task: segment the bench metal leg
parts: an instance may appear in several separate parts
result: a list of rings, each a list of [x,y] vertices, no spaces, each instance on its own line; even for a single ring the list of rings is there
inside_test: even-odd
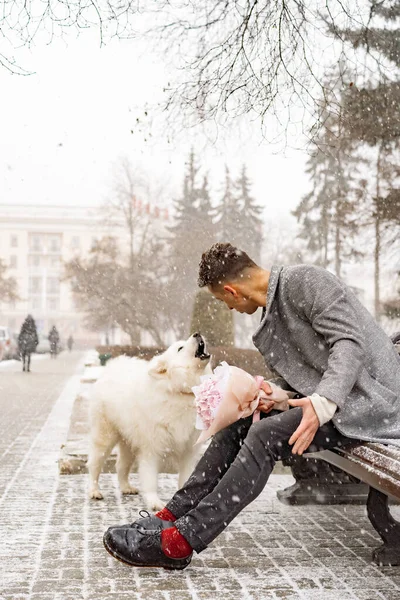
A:
[[[390,565],[396,566],[400,565],[400,523],[393,518],[390,512],[387,496],[374,488],[370,487],[367,503],[367,511],[370,522],[383,540],[384,544],[373,551],[373,560],[379,565],[389,566]]]

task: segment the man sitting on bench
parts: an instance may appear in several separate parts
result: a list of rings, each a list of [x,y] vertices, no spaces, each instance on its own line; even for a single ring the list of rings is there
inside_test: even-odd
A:
[[[109,528],[104,537],[105,548],[115,557],[133,566],[147,566],[183,569],[190,563],[193,550],[198,553],[204,550],[250,502],[258,496],[265,486],[277,460],[296,454],[343,446],[354,440],[372,441],[400,446],[400,360],[391,341],[347,286],[324,268],[306,265],[273,268],[269,271],[258,267],[247,254],[229,244],[216,243],[204,254],[200,262],[198,283],[230,308],[249,315],[262,308],[261,321],[252,339],[269,367],[279,374],[300,397],[290,402],[292,408],[284,413],[273,410],[273,402],[267,400],[259,407],[263,412],[261,420],[253,424],[251,417],[239,421],[217,433],[187,482],[157,515],[143,518],[130,525]]]

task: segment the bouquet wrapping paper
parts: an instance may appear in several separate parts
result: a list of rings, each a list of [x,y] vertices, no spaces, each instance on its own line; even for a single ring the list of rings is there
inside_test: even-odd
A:
[[[268,382],[272,390],[272,394],[267,394],[260,388],[264,380],[261,376],[254,377],[245,371],[237,367],[229,365],[223,361],[214,371],[212,375],[203,376],[200,385],[192,388],[194,394],[197,413],[196,428],[202,430],[196,444],[204,442],[220,430],[230,425],[239,419],[247,417],[253,414],[253,421],[259,420],[259,413],[257,409],[260,399],[264,398],[275,402],[274,408],[287,411],[290,394],[272,383]]]

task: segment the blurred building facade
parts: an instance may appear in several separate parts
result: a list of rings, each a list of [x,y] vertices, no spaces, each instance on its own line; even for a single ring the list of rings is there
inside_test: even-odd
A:
[[[0,325],[7,325],[12,332],[17,333],[27,314],[32,314],[36,322],[39,333],[46,336],[52,325],[56,325],[63,341],[71,334],[79,347],[88,347],[108,341],[115,344],[129,342],[129,337],[114,326],[110,331],[98,332],[88,331],[84,324],[84,314],[77,309],[72,295],[70,283],[64,280],[64,264],[77,256],[86,257],[95,241],[111,233],[103,212],[97,208],[53,206],[11,205],[0,204],[0,256],[8,267],[7,275],[14,277],[17,281],[18,291],[21,300],[12,304],[0,303]],[[155,216],[159,218],[159,209]],[[123,236],[120,232],[117,237]]]

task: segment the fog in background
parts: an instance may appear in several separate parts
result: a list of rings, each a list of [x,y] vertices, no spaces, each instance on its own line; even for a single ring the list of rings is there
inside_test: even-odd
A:
[[[24,314],[37,311],[44,328],[63,320],[65,336],[73,330],[79,338],[85,326],[102,340],[112,328],[131,341],[161,345],[175,336],[188,333],[191,308],[196,290],[196,268],[201,252],[214,240],[231,241],[249,250],[259,240],[254,257],[267,269],[274,263],[313,262],[327,267],[347,281],[371,311],[377,313],[373,210],[369,207],[375,194],[376,176],[371,165],[377,165],[373,143],[367,148],[363,140],[356,149],[335,143],[341,138],[332,115],[338,116],[339,97],[353,85],[352,71],[360,74],[360,87],[372,78],[374,85],[389,75],[363,57],[357,67],[353,47],[348,43],[348,63],[338,76],[336,57],[345,60],[333,38],[312,34],[322,78],[334,77],[336,94],[314,106],[308,97],[305,110],[301,96],[291,95],[287,108],[277,105],[260,120],[254,111],[244,109],[242,117],[229,116],[229,109],[218,118],[186,118],[184,109],[162,110],[173,81],[177,79],[177,59],[163,51],[152,37],[133,39],[114,38],[100,47],[98,31],[94,27],[77,35],[73,30],[45,45],[44,38],[18,50],[17,60],[30,73],[22,76],[0,68],[2,103],[0,150],[0,199],[2,220],[0,254],[5,267],[3,278],[13,277],[24,290],[19,299],[1,296],[0,319],[17,329]],[[18,256],[16,272],[10,263],[16,255],[10,246],[8,228],[15,225],[28,238],[41,233],[40,215],[33,226],[22,222],[26,211],[5,218],[9,205],[73,207],[89,207],[91,224],[86,242],[70,251],[77,238],[86,237],[68,228],[68,253],[63,250],[67,237],[56,218],[53,233],[64,235],[60,248],[60,267],[52,274],[29,272],[30,264]],[[382,243],[379,279],[379,303],[398,298],[399,250],[395,233],[399,218],[395,213],[382,217]],[[398,189],[398,149],[395,138],[387,142],[382,157],[382,197]],[[61,297],[50,315],[46,307],[49,275],[60,280]],[[253,322],[237,329],[237,343],[249,346]],[[384,313],[377,315],[389,331],[396,329],[398,321]],[[383,51],[382,61],[390,71],[389,80],[397,81],[398,73]],[[325,136],[310,129],[314,118],[327,126]],[[125,296],[125,306],[117,310],[112,288]],[[338,189],[343,191],[339,213],[331,204]],[[340,233],[328,231],[324,219],[340,223]],[[337,151],[347,158],[357,156],[358,163],[338,163]],[[62,294],[68,287],[71,305],[63,306]],[[248,192],[238,191],[244,171]],[[328,197],[330,204],[324,217],[319,210]],[[103,286],[96,290],[100,261]],[[361,214],[366,215],[362,229],[355,230]],[[109,279],[117,264],[121,279]],[[316,202],[303,201],[314,189]],[[251,199],[251,207],[244,210],[246,193]],[[289,90],[282,86],[282,98],[289,98]],[[65,264],[69,264],[69,281],[65,280]],[[80,316],[72,322],[73,305]],[[92,273],[90,281],[82,278],[82,273]],[[41,230],[52,233],[48,222]],[[145,298],[139,299],[138,289],[144,290]],[[43,297],[34,305],[34,295]],[[39,243],[42,250],[48,237]]]

